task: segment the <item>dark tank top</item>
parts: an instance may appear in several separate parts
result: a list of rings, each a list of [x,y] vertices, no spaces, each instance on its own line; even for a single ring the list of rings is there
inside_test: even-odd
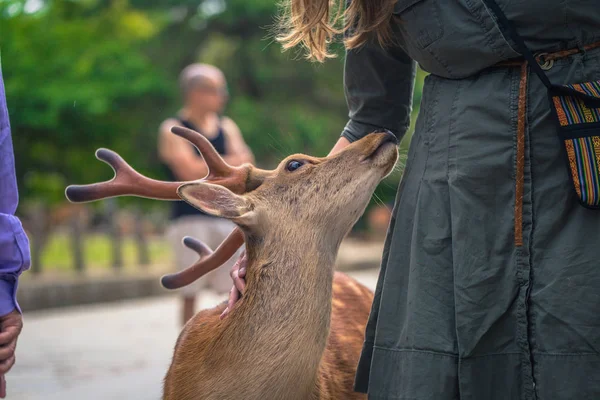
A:
[[[193,207],[184,201],[173,201],[171,207],[171,219],[176,219],[184,216],[203,215],[201,216],[211,217],[211,216]],[[222,126],[219,121],[218,132],[214,138],[207,138],[221,156],[226,155],[225,144],[225,137]],[[175,118],[181,125],[193,130],[200,132],[200,130],[189,121],[178,118]],[[173,172],[167,165],[162,163],[169,181],[178,181]],[[194,150],[198,158],[201,159],[201,155],[197,148],[191,144],[189,144]],[[202,177],[198,177],[199,180]]]

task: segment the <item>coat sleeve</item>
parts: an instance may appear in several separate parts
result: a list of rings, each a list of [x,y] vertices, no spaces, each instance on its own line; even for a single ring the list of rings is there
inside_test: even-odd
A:
[[[344,81],[345,95],[349,111],[349,120],[342,134],[346,138],[351,142],[355,141],[376,130],[383,128],[393,132],[400,141],[409,128],[416,69],[416,64],[400,47],[394,46],[383,48],[376,42],[369,42],[359,48],[346,51],[344,70]]]
[[[20,311],[16,298],[16,294],[19,275],[30,267],[30,255],[29,242],[20,221],[14,214],[18,204],[18,193],[15,172],[14,157],[2,75],[0,69],[0,317],[5,315],[16,309]]]

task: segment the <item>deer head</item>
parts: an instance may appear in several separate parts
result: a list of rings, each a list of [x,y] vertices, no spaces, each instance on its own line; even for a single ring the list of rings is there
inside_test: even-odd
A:
[[[318,158],[297,154],[284,159],[275,170],[265,171],[248,164],[238,167],[229,167],[202,135],[186,128],[173,127],[172,132],[187,139],[201,151],[210,171],[204,179],[188,182],[165,182],[153,180],[138,173],[114,152],[104,149],[96,151],[97,158],[111,165],[116,174],[112,181],[80,186],[69,186],[66,190],[67,199],[74,202],[93,201],[114,196],[129,195],[166,200],[182,199],[206,213],[231,220],[238,226],[214,253],[190,238],[183,241],[185,245],[199,252],[201,259],[186,270],[163,277],[162,286],[172,289],[187,285],[228,260],[247,238],[283,237],[287,240],[301,240],[303,236],[319,232],[320,239],[335,248],[362,214],[377,184],[392,170],[397,159],[397,139],[390,133],[374,133],[348,146],[338,153],[328,157]]]
[[[275,234],[286,234],[286,240],[292,239],[288,235],[304,235],[318,230],[320,235],[339,240],[348,232],[363,212],[377,184],[392,170],[397,157],[396,140],[392,134],[378,133],[352,144],[339,153],[329,157],[317,158],[299,154],[292,155],[283,160],[276,169],[265,175],[262,183],[253,190],[242,193],[235,193],[226,187],[212,182],[198,181],[182,184],[178,189],[179,196],[193,206],[209,214],[231,220],[246,233],[262,237]]]

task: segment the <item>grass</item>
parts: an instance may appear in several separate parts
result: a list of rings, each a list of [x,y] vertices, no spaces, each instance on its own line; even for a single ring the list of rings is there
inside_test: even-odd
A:
[[[67,272],[74,271],[73,260],[69,236],[62,233],[57,233],[52,236],[42,254],[42,273],[51,272]],[[100,234],[88,234],[84,240],[84,254],[85,266],[87,270],[107,270],[112,268],[112,246],[109,236]],[[172,251],[168,243],[160,237],[148,238],[148,246],[151,265],[161,264],[168,265],[172,262]],[[122,241],[123,269],[128,270],[142,269],[138,264],[137,248],[134,239],[126,237]]]

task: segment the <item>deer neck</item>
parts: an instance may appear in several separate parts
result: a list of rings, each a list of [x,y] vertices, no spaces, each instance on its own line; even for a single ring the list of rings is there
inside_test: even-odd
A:
[[[248,256],[247,288],[232,323],[233,332],[239,332],[240,360],[246,360],[253,365],[243,369],[246,373],[253,370],[258,375],[252,379],[268,379],[272,385],[276,382],[281,385],[281,393],[289,393],[289,384],[295,385],[295,392],[307,399],[316,386],[319,366],[327,341],[331,315],[333,269],[339,243],[330,244],[308,240],[296,240],[292,243],[283,243],[280,237],[272,240],[264,239],[256,243],[250,238],[246,249]]]

